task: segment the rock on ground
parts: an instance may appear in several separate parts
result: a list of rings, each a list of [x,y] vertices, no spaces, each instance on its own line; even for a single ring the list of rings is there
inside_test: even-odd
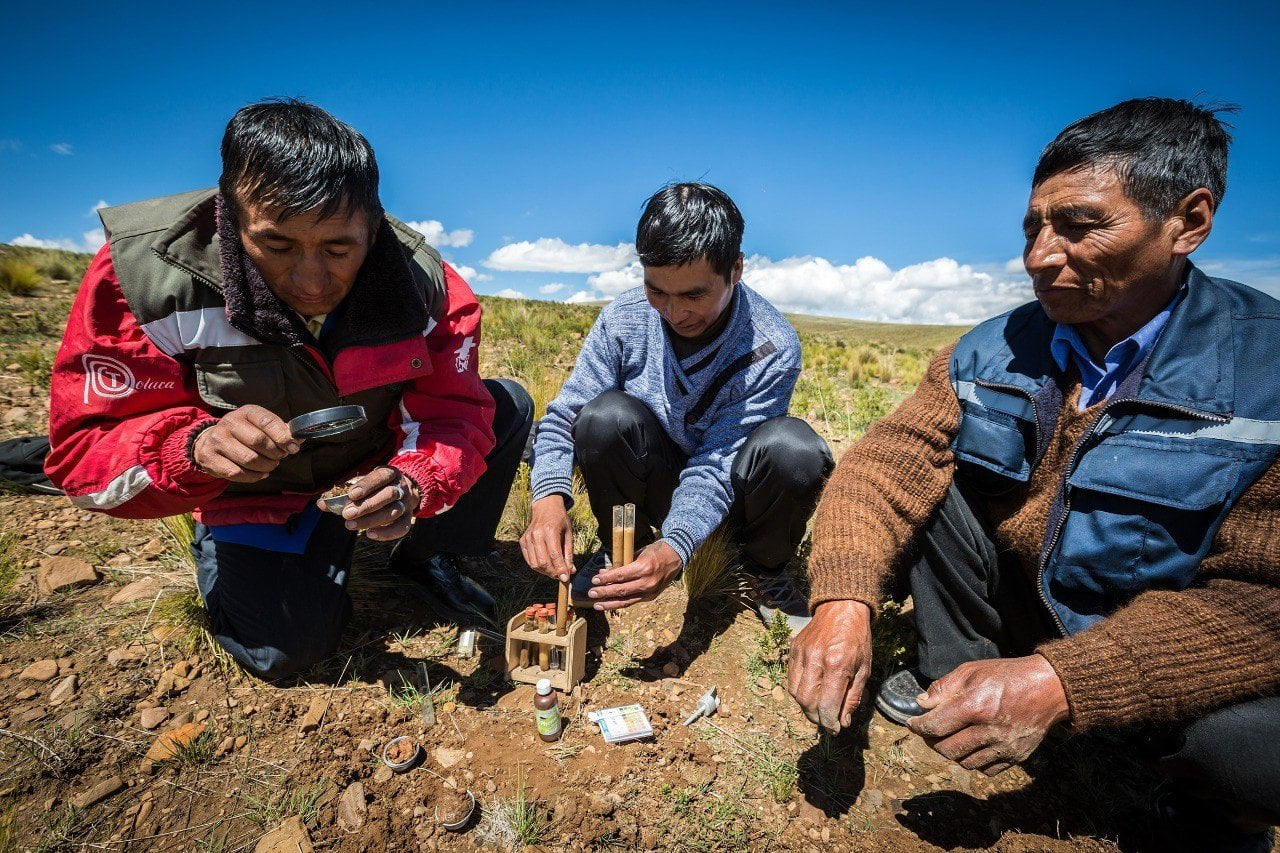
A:
[[[127,584],[109,599],[111,605],[122,605],[153,598],[159,593],[161,586],[159,580],[154,577],[146,577]]]
[[[288,819],[260,839],[254,849],[254,853],[311,853],[313,849],[309,834],[300,816],[295,816]]]
[[[19,674],[19,678],[29,680],[44,682],[49,681],[57,675],[58,671],[58,665],[56,660],[47,659],[32,663]]]
[[[77,674],[72,674],[68,675],[59,682],[50,693],[49,700],[50,704],[60,704],[71,698],[77,691],[79,682]]]
[[[355,782],[348,787],[342,794],[338,804],[338,821],[349,833],[357,830],[363,825],[367,810],[366,797],[363,783]]]
[[[126,786],[121,778],[113,775],[102,780],[85,791],[72,797],[72,802],[75,807],[81,809],[86,809],[98,803],[116,793]]]
[[[47,595],[76,587],[95,584],[101,580],[99,573],[89,564],[79,559],[67,557],[50,557],[42,559],[36,571],[37,586],[41,593]]]

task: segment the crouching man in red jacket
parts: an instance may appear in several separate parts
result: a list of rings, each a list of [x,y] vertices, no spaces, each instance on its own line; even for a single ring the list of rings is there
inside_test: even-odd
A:
[[[532,401],[516,383],[481,379],[477,367],[481,308],[465,281],[416,233],[382,212],[374,152],[362,135],[315,106],[292,100],[246,105],[230,120],[223,139],[220,187],[101,210],[109,242],[92,261],[75,302],[53,372],[48,474],[78,506],[126,518],[153,518],[193,511],[198,582],[215,637],[244,667],[266,679],[294,674],[332,653],[351,611],[345,586],[356,535],[397,543],[391,565],[428,586],[441,611],[458,619],[490,614],[494,602],[479,585],[460,574],[456,556],[487,554],[531,425]],[[338,405],[361,405],[368,423],[341,435],[297,439],[286,422],[300,415]],[[316,495],[354,478],[342,515],[321,511]]]

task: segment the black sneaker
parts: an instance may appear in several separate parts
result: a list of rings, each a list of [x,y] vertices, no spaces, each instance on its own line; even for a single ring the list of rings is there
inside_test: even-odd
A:
[[[776,614],[780,612],[784,615],[793,637],[809,624],[811,617],[806,600],[801,597],[792,580],[784,571],[765,573],[759,571],[749,564],[743,564],[738,571],[745,583],[745,596],[767,628],[772,624]]]
[[[1275,839],[1274,831],[1263,827],[1241,828],[1212,801],[1194,797],[1171,779],[1165,779],[1157,787],[1152,800],[1154,848],[1175,853],[1188,853],[1211,850],[1220,853],[1271,853]]]
[[[572,606],[576,607],[591,608],[595,602],[588,595],[593,585],[593,580],[598,573],[611,565],[610,559],[602,548],[591,556],[583,566],[575,571],[571,578],[570,585],[570,598]]]
[[[893,674],[882,683],[875,700],[876,707],[887,719],[901,726],[906,726],[907,721],[924,713],[924,709],[917,703],[916,698],[927,689],[930,682],[913,669],[905,669]]]
[[[477,582],[461,573],[457,560],[453,555],[438,553],[428,559],[425,564],[427,582],[448,607],[458,612],[480,617],[492,623],[496,617],[496,604],[492,596]]]

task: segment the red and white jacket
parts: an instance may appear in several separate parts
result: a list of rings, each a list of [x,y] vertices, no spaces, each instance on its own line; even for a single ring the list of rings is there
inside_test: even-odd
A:
[[[221,336],[242,343],[245,336],[221,317],[205,312],[194,329],[174,323],[139,323],[129,308],[114,271],[109,247],[104,246],[92,260],[74,303],[52,374],[48,476],[80,507],[126,518],[156,518],[191,511],[205,524],[282,523],[305,508],[315,494],[223,494],[229,482],[204,473],[188,458],[187,447],[191,433],[215,417],[197,392],[194,371],[182,358],[181,346],[217,345]],[[388,458],[372,458],[351,473],[356,475],[384,463],[397,467],[421,486],[422,500],[415,514],[426,518],[450,508],[486,469],[484,459],[496,443],[492,429],[494,403],[477,370],[482,307],[465,281],[445,263],[446,301],[438,319],[418,338],[341,350],[331,365],[313,345],[306,350],[332,378],[340,395],[404,380],[403,373],[393,376],[387,371],[416,352],[427,354],[416,376],[405,385],[398,410],[390,418],[399,442]]]

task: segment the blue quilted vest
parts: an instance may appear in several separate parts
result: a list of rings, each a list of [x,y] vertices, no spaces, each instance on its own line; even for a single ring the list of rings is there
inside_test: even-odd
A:
[[[1186,294],[1148,357],[1101,408],[1074,449],[1062,474],[1040,553],[1038,580],[1040,597],[1064,635],[1084,630],[1147,588],[1182,589],[1190,585],[1221,524],[1240,497],[1280,454],[1280,302],[1244,284],[1208,277],[1189,264]],[[962,413],[953,448],[959,481],[981,494],[996,495],[1026,482],[1045,451],[1061,410],[1060,375],[1049,351],[1054,324],[1034,301],[980,325],[959,340],[950,363],[950,376]]]

